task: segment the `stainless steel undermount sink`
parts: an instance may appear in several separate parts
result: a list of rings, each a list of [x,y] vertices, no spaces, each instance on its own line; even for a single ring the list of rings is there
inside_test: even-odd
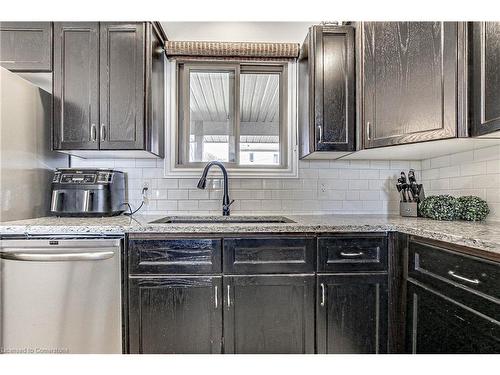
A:
[[[152,224],[200,224],[223,223],[294,223],[294,221],[288,218],[281,216],[169,216],[149,222]]]

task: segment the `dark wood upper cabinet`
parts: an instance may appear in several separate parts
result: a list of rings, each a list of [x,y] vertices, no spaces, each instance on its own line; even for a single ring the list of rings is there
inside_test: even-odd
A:
[[[318,278],[317,303],[317,353],[340,354],[360,354],[387,353],[388,317],[388,289],[387,274],[320,274]]]
[[[163,48],[163,40],[157,27],[149,22],[119,23],[55,23],[54,58],[54,95],[55,107],[54,130],[54,149],[85,157],[95,155],[87,150],[106,150],[110,156],[119,156],[120,149],[128,151],[127,156],[146,157],[153,155],[162,157],[164,150],[164,72],[165,56]]]
[[[135,278],[129,278],[129,352],[133,354],[143,353],[148,354],[199,354],[222,353],[222,281],[220,276],[167,276],[169,277]]]
[[[304,158],[315,152],[350,152],[355,150],[355,91],[354,28],[350,26],[318,26],[311,27],[304,43],[301,48],[301,54],[299,58],[299,129],[300,157]]]
[[[475,354],[500,353],[500,325],[498,321],[474,310],[424,286],[409,282],[408,287],[406,349],[408,353],[425,354],[457,354],[464,353]]]
[[[99,25],[96,21],[91,23],[63,22],[55,22],[54,27],[54,58],[53,91],[54,110],[53,115],[53,134],[54,150],[72,150],[77,149],[96,150],[100,147],[98,142],[99,108]]]
[[[258,275],[256,276],[224,276],[224,352],[240,354],[291,354],[314,353],[314,275]]]
[[[27,72],[48,72],[52,71],[52,22],[0,22],[0,65],[5,68],[12,71]]]
[[[469,113],[470,131],[472,136],[483,136],[496,132],[495,137],[500,137],[500,22],[474,22],[469,25],[469,52],[470,86]]]
[[[124,24],[120,23],[100,23],[100,149],[142,149],[144,145],[144,91],[145,51],[144,47],[145,35],[145,25],[141,23]]]
[[[361,81],[361,107],[362,115],[361,122],[364,148],[370,148],[457,137],[457,115],[458,23],[452,22],[365,22],[360,24]]]

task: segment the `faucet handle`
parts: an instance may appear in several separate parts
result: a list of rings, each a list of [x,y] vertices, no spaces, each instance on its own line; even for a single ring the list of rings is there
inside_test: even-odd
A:
[[[230,201],[225,207],[228,208],[233,204],[235,200],[234,199]]]

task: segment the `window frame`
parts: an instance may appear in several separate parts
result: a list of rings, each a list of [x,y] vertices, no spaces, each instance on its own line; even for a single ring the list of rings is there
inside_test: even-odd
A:
[[[190,71],[204,69],[223,72],[230,71],[235,72],[233,106],[235,116],[233,120],[235,157],[234,162],[224,162],[230,177],[245,178],[296,178],[298,174],[297,169],[298,160],[297,145],[297,76],[296,61],[251,61],[241,60],[237,61],[215,60],[192,60],[174,59],[168,61],[166,65],[167,94],[166,98],[167,118],[166,145],[170,149],[166,151],[164,177],[171,178],[193,178],[199,176],[206,162],[192,162],[180,164],[181,141],[189,140],[190,126],[181,126],[181,121],[189,121],[190,106],[182,103],[189,103],[189,90],[183,90],[189,83]],[[239,165],[240,143],[240,75],[245,73],[252,74],[278,73],[280,81],[279,96],[280,104],[279,115],[280,163],[276,165]],[[184,159],[187,156],[184,150]]]

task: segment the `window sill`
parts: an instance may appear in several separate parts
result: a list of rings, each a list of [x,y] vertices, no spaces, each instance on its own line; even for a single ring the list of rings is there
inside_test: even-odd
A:
[[[298,169],[297,167],[298,163],[293,163],[294,167],[290,167],[286,169],[282,168],[278,169],[264,168],[227,168],[228,176],[230,178],[298,178]],[[189,168],[175,167],[170,165],[167,158],[165,159],[164,178],[198,178],[202,175],[203,168]],[[223,175],[216,169],[209,175],[217,178]]]

